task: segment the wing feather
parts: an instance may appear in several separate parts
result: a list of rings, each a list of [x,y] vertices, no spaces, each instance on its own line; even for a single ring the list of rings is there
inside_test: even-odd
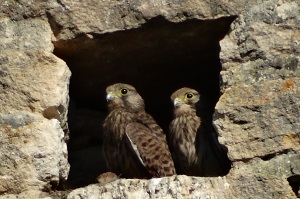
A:
[[[147,127],[139,123],[129,123],[126,128],[126,136],[133,150],[142,164],[143,164],[150,174],[155,177],[160,177],[169,175],[173,175],[172,169],[173,162],[169,153],[168,149],[165,149],[161,142],[159,138],[153,134],[151,132]]]

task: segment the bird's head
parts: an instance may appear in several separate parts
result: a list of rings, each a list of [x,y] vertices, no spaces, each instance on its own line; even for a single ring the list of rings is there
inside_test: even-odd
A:
[[[174,105],[175,111],[177,110],[178,111],[180,110],[181,112],[190,111],[191,109],[195,110],[196,109],[195,105],[200,99],[200,95],[196,90],[189,88],[185,87],[175,91],[171,96],[171,99]]]
[[[108,104],[108,108],[111,110],[118,108],[124,108],[129,111],[134,111],[132,112],[144,110],[144,102],[142,98],[138,93],[134,87],[128,84],[121,83],[117,83],[112,85],[111,85],[106,88],[106,97]]]

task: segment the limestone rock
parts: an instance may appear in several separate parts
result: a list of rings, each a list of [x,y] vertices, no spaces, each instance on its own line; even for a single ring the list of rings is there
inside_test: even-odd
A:
[[[255,157],[262,157],[277,154],[285,153],[289,151],[300,151],[299,134],[300,125],[299,121],[300,113],[300,88],[300,78],[291,78],[284,80],[278,80],[268,81],[264,83],[258,83],[251,85],[242,85],[233,87],[227,90],[220,99],[216,107],[215,118],[215,123],[220,134],[219,140],[229,148],[229,155],[232,161],[236,161],[246,159],[251,159]]]
[[[182,175],[183,176],[175,176],[167,178],[160,178],[148,180],[127,180],[121,179],[105,185],[101,186],[98,184],[90,185],[84,188],[76,189],[68,195],[68,199],[91,198],[131,198],[135,199],[142,198],[210,198],[270,198],[294,198],[294,195],[291,189],[286,189],[281,185],[287,185],[287,181],[284,183],[281,177],[273,176],[269,176],[269,178],[263,178],[252,176],[231,176],[231,178],[222,177],[212,178],[204,178],[190,177]]]
[[[300,167],[300,156],[298,153],[294,152],[288,152],[290,153],[275,156],[271,156],[267,158],[262,159],[260,158],[254,158],[248,161],[238,161],[234,163],[234,168],[233,168],[231,173],[237,175],[243,176],[246,175],[255,176],[259,176],[264,178],[268,178],[268,176],[278,176],[284,178],[281,180],[285,181],[289,181],[289,177],[299,173]]]
[[[42,18],[30,18],[26,20],[20,20],[21,18],[8,17],[9,13],[5,11],[0,15],[0,37],[1,41],[0,48],[0,146],[0,195],[5,194],[2,198],[46,198],[49,194],[41,192],[54,189],[67,179],[70,166],[67,159],[68,155],[66,143],[68,136],[67,114],[69,98],[68,93],[68,86],[71,73],[65,62],[53,55],[52,32],[50,26],[46,20]],[[1,10],[6,9],[10,10],[10,5],[17,5],[12,12],[24,12],[18,9],[18,3],[11,1],[1,1]]]
[[[300,185],[299,176],[300,128],[299,117],[300,112],[299,100],[300,66],[299,61],[300,53],[298,44],[300,40],[297,28],[300,20],[299,16],[300,6],[294,1],[277,1],[277,4],[271,1],[265,1],[258,5],[248,5],[240,16],[233,22],[230,32],[220,43],[222,49],[220,55],[223,67],[221,74],[221,84],[222,94],[216,106],[214,116],[214,123],[220,135],[219,140],[228,147],[228,154],[233,162],[233,168],[230,173],[242,175],[246,173],[257,174],[267,178],[271,175],[282,176],[293,188],[295,195],[300,196],[298,192]]]
[[[67,147],[64,141],[64,133],[61,128],[59,122],[55,119],[47,120],[40,116],[29,114],[25,112],[16,112],[9,115],[0,115],[9,121],[12,116],[20,118],[18,121],[27,121],[20,124],[13,122],[11,122],[1,125],[0,129],[0,161],[0,193],[19,193],[28,189],[43,190],[50,190],[51,186],[58,186],[60,180],[66,180],[68,175],[69,167],[67,160]]]
[[[27,50],[35,50],[52,52],[54,48],[53,44],[51,42],[52,36],[52,32],[50,27],[48,23],[44,20],[38,18],[19,21],[15,21],[8,18],[0,18],[0,31],[4,34],[0,34],[0,38],[1,42],[0,45],[0,49],[4,49]]]
[[[28,198],[37,199],[52,199],[47,193],[35,190],[27,190],[29,191],[25,191],[19,194],[8,194],[0,196],[0,199],[30,199]]]
[[[0,108],[0,113],[8,113],[12,110],[21,110],[43,114],[46,118],[50,119],[54,118],[59,120],[63,128],[67,130],[66,118],[69,98],[68,93],[68,88],[70,75],[70,71],[64,62],[49,52],[43,51],[26,51],[2,50],[0,57],[0,87],[1,91],[0,96],[0,101],[2,105]]]
[[[147,99],[163,101],[161,95],[154,98],[149,90],[159,87],[171,91],[178,84],[200,85],[204,94],[213,95],[205,98],[210,106],[211,114],[216,103],[213,121],[219,134],[219,141],[228,148],[228,154],[233,162],[233,167],[227,176],[214,178],[201,178],[182,176],[148,180],[130,180],[120,179],[103,186],[96,184],[74,190],[67,198],[188,198],[294,198],[299,197],[300,175],[299,163],[300,145],[299,103],[300,65],[300,36],[299,32],[300,20],[300,5],[298,1],[288,0],[244,1],[240,0],[226,1],[176,1],[172,0],[142,1],[105,1],[87,0],[83,1],[65,0],[50,1],[2,0],[0,4],[0,188],[0,198],[38,198],[57,197],[41,191],[50,191],[67,179],[69,167],[65,142],[68,138],[67,116],[68,112],[70,69],[74,72],[73,91],[78,93],[79,98],[93,99],[97,105],[101,102],[100,95],[96,95],[105,85],[98,83],[102,81],[126,80],[131,81],[148,80],[152,84],[144,84],[142,94],[149,95]],[[90,137],[97,137],[93,128],[97,127],[96,120],[102,113],[91,114],[87,112],[76,117],[73,121],[82,121],[84,116],[90,123],[73,125],[82,129],[76,135],[86,135],[80,142],[73,141],[73,149],[80,149],[73,154],[75,160],[84,160],[84,164],[89,164],[87,152],[97,150],[99,146],[88,146],[93,150],[79,148],[90,144]],[[82,104],[95,108],[94,104],[78,103],[78,107],[85,109]],[[84,95],[85,88],[97,87],[88,91],[93,95]],[[168,101],[157,107],[164,109]],[[64,59],[69,64],[58,58],[54,54]],[[147,106],[150,110],[158,106]],[[201,75],[194,72],[201,69]],[[183,68],[190,73],[182,73]],[[147,76],[151,72],[156,76]],[[219,88],[219,73],[221,84]],[[145,75],[141,79],[139,74]]]
[[[223,69],[221,73],[222,85],[222,89],[239,84],[253,84],[254,82],[300,76],[299,63],[299,56],[300,50],[299,46],[300,36],[298,28],[300,19],[299,14],[300,10],[300,5],[294,1],[288,1],[284,2],[280,1],[265,1],[257,5],[248,5],[232,25],[229,33],[220,43],[222,49],[220,55],[222,63]]]

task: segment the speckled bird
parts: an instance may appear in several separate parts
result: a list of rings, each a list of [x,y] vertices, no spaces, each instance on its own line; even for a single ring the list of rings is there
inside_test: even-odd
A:
[[[167,144],[166,137],[162,129],[150,115],[145,112],[145,108],[144,101],[133,86],[121,83],[117,83],[107,87],[106,91],[107,95],[106,96],[109,112],[103,124],[103,153],[109,170],[124,178],[146,178],[170,176],[175,174],[175,167]]]
[[[170,125],[168,137],[172,154],[176,169],[178,174],[182,174],[196,176],[222,176],[228,173],[231,167],[231,163],[227,156],[227,151],[224,146],[220,145],[217,139],[217,134],[212,125],[212,123],[200,118],[197,112],[197,106],[200,100],[200,94],[194,89],[184,87],[176,91],[171,95],[171,99],[174,105],[174,117]]]

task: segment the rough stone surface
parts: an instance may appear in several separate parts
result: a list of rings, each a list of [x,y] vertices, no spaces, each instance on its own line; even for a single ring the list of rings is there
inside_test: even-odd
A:
[[[69,87],[70,71],[65,62],[52,54],[54,47],[52,43],[52,33],[51,28],[47,20],[42,17],[26,17],[23,12],[27,10],[20,8],[19,3],[14,1],[0,1],[0,9],[1,9],[0,20],[0,112],[0,198],[49,198],[47,192],[58,187],[67,179],[69,171],[68,155],[66,143],[68,136],[67,114],[69,98],[68,93]],[[9,13],[14,13],[14,16],[9,16]]]
[[[58,186],[60,180],[66,180],[68,174],[69,168],[67,160],[67,147],[64,141],[64,133],[61,128],[59,122],[55,119],[48,120],[42,117],[24,112],[13,112],[7,115],[1,114],[1,117],[6,119],[6,123],[1,125],[0,130],[0,149],[0,156],[1,160],[0,165],[0,192],[3,193],[19,193],[25,190],[31,189],[42,190],[50,190],[52,186]],[[18,120],[17,122],[10,120],[13,118]]]
[[[199,86],[201,93],[205,98],[204,105],[209,105],[208,113],[212,114],[214,108],[213,122],[219,134],[219,141],[228,148],[228,155],[234,164],[230,173],[224,177],[208,178],[181,176],[148,180],[129,180],[121,179],[102,186],[95,184],[77,189],[70,193],[67,198],[254,198],[299,198],[300,176],[300,126],[299,122],[300,110],[299,105],[300,87],[300,2],[291,0],[252,0],[214,1],[206,0],[198,1],[186,0],[130,1],[62,0],[56,1],[0,0],[0,194],[0,198],[60,198],[64,195],[49,193],[62,184],[68,176],[69,167],[65,142],[68,138],[67,114],[68,112],[70,69],[74,75],[71,83],[73,96],[77,96],[74,105],[78,107],[73,122],[74,135],[69,148],[75,169],[81,165],[89,165],[78,169],[92,168],[96,176],[95,164],[101,164],[102,170],[101,157],[98,161],[92,154],[89,161],[87,153],[93,154],[100,149],[94,140],[101,142],[101,135],[96,134],[99,123],[103,115],[101,96],[104,81],[129,80],[139,82],[146,81],[154,83],[139,84],[150,113],[156,109],[167,110],[168,99],[159,106],[163,91],[156,96],[152,97],[153,88],[166,89],[166,96],[178,86]],[[88,173],[79,173],[72,177],[78,181]],[[157,112],[156,116],[161,116],[161,121],[168,117]],[[202,70],[199,76],[193,71]],[[89,122],[76,123],[85,119]],[[54,54],[64,59],[67,63],[58,58]],[[169,75],[177,73],[182,76]],[[221,84],[219,88],[219,73]],[[89,104],[91,98],[95,101]],[[151,105],[151,101],[157,101]]]
[[[49,25],[45,20],[39,19],[34,19],[36,18],[31,19],[18,21],[12,20],[8,18],[0,18],[0,30],[3,34],[0,35],[0,41],[1,39],[0,48],[1,49],[27,50],[53,51],[54,46],[51,42],[51,38],[52,33],[51,29]],[[0,5],[4,7],[6,5]]]
[[[70,71],[62,60],[59,59],[49,52],[43,51],[27,51],[1,50],[0,61],[1,77],[0,84],[2,92],[0,94],[0,100],[3,105],[0,108],[1,113],[8,113],[12,110],[22,110],[30,112],[35,112],[43,114],[46,118],[50,119],[55,118],[62,122],[62,126],[66,125],[66,116],[68,105],[68,83],[70,76]]]
[[[300,147],[299,140],[300,140],[299,133],[300,125],[299,121],[300,113],[300,78],[288,78],[286,79],[272,80],[261,83],[255,83],[251,85],[238,85],[227,90],[225,92],[220,99],[216,107],[215,118],[215,123],[220,134],[219,140],[226,145],[230,151],[229,155],[232,161],[236,161],[245,159],[246,160],[258,157],[262,158],[268,155],[286,153],[289,151],[299,151]]]
[[[244,12],[231,24],[231,31],[220,43],[222,49],[220,55],[223,68],[221,72],[221,90],[223,94],[216,105],[214,116],[214,123],[220,135],[219,140],[228,147],[228,154],[233,163],[232,173],[243,175],[249,173],[267,178],[271,175],[281,176],[290,182],[294,192],[299,198],[299,163],[300,141],[299,121],[300,107],[299,102],[300,66],[299,62],[300,58],[299,43],[300,39],[299,28],[300,19],[298,14],[300,10],[299,2],[293,1],[264,1],[256,5],[246,6]],[[296,178],[297,182],[291,181],[291,178]]]
[[[91,198],[132,198],[136,199],[141,198],[165,198],[169,199],[174,198],[257,198],[258,195],[264,198],[281,198],[283,195],[286,198],[294,198],[294,194],[289,187],[289,189],[284,189],[284,184],[288,186],[281,177],[273,176],[266,178],[245,175],[241,176],[230,176],[230,178],[224,178],[220,177],[212,178],[205,178],[189,177],[184,175],[182,176],[175,176],[167,178],[160,178],[148,180],[118,180],[104,186],[101,186],[97,184],[87,186],[87,187],[78,189],[72,192],[68,195],[68,199]]]
[[[27,190],[29,191],[25,191],[19,194],[9,194],[0,196],[0,199],[27,199],[32,198],[32,199],[36,198],[45,199],[51,199],[51,198],[47,193],[36,190]]]

